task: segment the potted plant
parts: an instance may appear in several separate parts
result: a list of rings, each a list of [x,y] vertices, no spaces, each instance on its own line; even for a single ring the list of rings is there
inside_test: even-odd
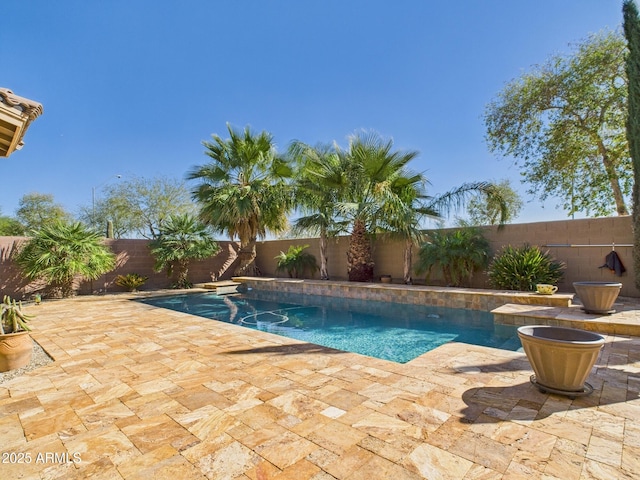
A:
[[[33,348],[33,342],[29,334],[30,328],[27,323],[32,317],[22,312],[22,304],[5,295],[0,306],[0,371],[4,372],[22,367],[26,365],[30,362]]]

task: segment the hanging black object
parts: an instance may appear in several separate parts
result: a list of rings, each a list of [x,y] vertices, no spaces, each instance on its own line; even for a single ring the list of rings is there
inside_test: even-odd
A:
[[[605,264],[598,268],[608,268],[613,273],[617,276],[621,276],[626,270],[619,257],[617,253],[613,250],[606,256],[605,260]]]

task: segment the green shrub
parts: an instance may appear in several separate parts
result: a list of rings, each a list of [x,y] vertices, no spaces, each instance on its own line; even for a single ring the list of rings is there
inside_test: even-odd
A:
[[[188,279],[189,264],[194,260],[209,258],[217,254],[220,248],[216,241],[214,240],[208,227],[193,216],[185,214],[183,215],[173,215],[164,223],[157,238],[149,244],[150,250],[155,259],[154,269],[157,271],[166,270],[168,277],[175,273],[176,281],[171,285],[175,288],[183,289],[192,287],[192,283]]]
[[[115,280],[115,284],[122,287],[126,288],[128,291],[132,292],[136,291],[140,287],[148,280],[148,277],[144,276],[134,273],[123,275],[118,275]]]
[[[470,283],[473,273],[482,269],[488,264],[490,251],[488,241],[484,238],[479,229],[473,228],[465,228],[457,230],[443,232],[435,231],[429,233],[429,241],[423,244],[420,248],[415,268],[417,274],[426,273],[426,282],[428,283],[432,270],[437,267],[442,271],[446,284],[452,286],[459,286]]]
[[[290,245],[286,253],[281,251],[280,254],[274,257],[277,261],[276,272],[287,271],[290,278],[298,278],[306,271],[310,271],[312,274],[319,270],[315,256],[303,251],[310,246],[309,245],[297,246]]]
[[[506,246],[495,256],[488,270],[490,284],[495,288],[524,291],[534,291],[537,283],[556,284],[562,278],[565,265],[553,259],[548,252],[542,252],[539,247],[526,244],[520,247]]]
[[[102,236],[78,222],[69,224],[59,221],[43,226],[40,230],[33,232],[33,236],[19,253],[16,260],[26,277],[31,280],[44,280],[52,290],[54,294],[66,297],[73,295],[74,279],[84,279],[95,280],[115,267],[115,256],[104,243]]]

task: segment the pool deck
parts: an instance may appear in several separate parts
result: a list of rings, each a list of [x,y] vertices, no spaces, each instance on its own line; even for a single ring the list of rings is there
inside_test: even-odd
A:
[[[0,385],[0,478],[43,479],[249,479],[253,480],[464,479],[635,479],[640,471],[640,337],[610,334],[589,380],[595,390],[592,395],[575,399],[539,392],[528,380],[532,373],[525,354],[455,343],[444,345],[404,365],[303,343],[299,341],[130,301],[132,294],[79,297],[27,306],[28,313],[35,313],[33,336],[57,361]],[[609,323],[636,315],[640,306],[630,301],[624,311],[607,317]]]

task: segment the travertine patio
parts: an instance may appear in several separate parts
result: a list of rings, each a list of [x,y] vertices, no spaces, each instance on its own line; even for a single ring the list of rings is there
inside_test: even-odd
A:
[[[403,365],[342,352],[129,301],[132,295],[111,295],[45,302],[27,309],[36,315],[34,337],[57,361],[0,385],[1,479],[227,479],[263,479],[517,479],[637,478],[640,471],[640,337],[610,336],[589,381],[596,388],[593,395],[575,399],[540,393],[529,383],[530,367],[524,354],[461,344],[448,344]]]

